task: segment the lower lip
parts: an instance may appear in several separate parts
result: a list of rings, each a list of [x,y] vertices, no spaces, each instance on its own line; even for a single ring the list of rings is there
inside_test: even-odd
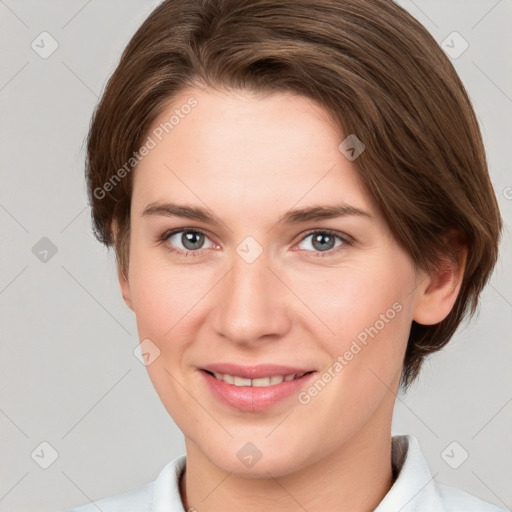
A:
[[[296,379],[265,387],[243,386],[237,386],[218,379],[208,373],[204,370],[199,370],[209,388],[218,399],[224,403],[234,408],[245,411],[258,412],[267,410],[275,406],[281,401],[289,397],[294,394],[298,394],[301,389],[307,385],[316,372],[313,372]]]

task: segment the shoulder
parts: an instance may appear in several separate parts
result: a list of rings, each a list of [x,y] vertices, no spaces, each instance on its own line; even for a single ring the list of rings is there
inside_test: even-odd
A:
[[[179,480],[186,464],[186,455],[180,455],[171,461],[161,470],[156,479],[145,484],[119,494],[106,497],[72,509],[62,512],[97,512],[100,510],[103,512],[151,512],[155,510],[183,510],[179,490]]]
[[[403,512],[506,512],[506,510],[482,500],[462,490],[439,483],[435,480],[428,467],[427,462],[421,450],[417,439],[412,434],[392,437],[392,462],[397,478],[389,491],[377,508],[374,512],[395,512],[399,510]]]

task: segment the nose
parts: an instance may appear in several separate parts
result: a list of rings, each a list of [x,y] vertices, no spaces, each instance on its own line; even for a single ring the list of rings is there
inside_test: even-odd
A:
[[[260,343],[265,339],[274,341],[286,335],[293,323],[293,318],[291,309],[293,296],[283,282],[287,280],[282,276],[278,276],[279,272],[271,268],[270,264],[264,253],[257,259],[250,264],[237,254],[234,254],[232,268],[217,286],[217,293],[213,299],[215,301],[214,310],[210,316],[213,328],[219,336],[226,338],[237,344],[249,345],[255,343]]]

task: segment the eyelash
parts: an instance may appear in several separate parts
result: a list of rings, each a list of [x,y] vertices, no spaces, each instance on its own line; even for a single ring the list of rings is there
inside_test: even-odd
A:
[[[313,234],[321,233],[337,237],[342,241],[342,244],[334,248],[327,251],[314,251],[315,253],[314,257],[329,257],[335,255],[346,247],[353,245],[354,241],[352,238],[347,235],[327,229],[317,229],[306,232],[298,243],[300,243]],[[169,237],[178,233],[198,233],[202,234],[206,237],[208,237],[207,233],[198,228],[182,228],[164,232],[159,238],[159,241],[164,244],[166,250],[172,253],[185,257],[196,257],[201,251],[201,249],[194,251],[189,250],[185,251],[175,248],[167,242]]]

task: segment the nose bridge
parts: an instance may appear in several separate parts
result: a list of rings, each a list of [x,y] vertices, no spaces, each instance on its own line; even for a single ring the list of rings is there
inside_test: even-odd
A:
[[[218,333],[236,341],[249,342],[260,338],[266,335],[282,335],[289,328],[290,320],[284,295],[285,287],[269,268],[271,264],[265,252],[261,253],[256,259],[246,258],[243,251],[241,256],[238,252],[233,254],[231,270],[221,282],[220,294],[217,298],[214,327]]]

